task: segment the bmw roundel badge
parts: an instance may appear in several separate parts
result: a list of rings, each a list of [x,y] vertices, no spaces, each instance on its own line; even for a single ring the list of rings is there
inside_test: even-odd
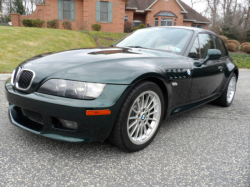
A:
[[[189,68],[187,71],[188,76],[191,76],[191,72]]]

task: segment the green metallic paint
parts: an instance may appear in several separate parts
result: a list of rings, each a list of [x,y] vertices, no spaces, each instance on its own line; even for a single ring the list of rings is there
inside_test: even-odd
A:
[[[56,53],[48,53],[34,57],[20,64],[20,67],[34,71],[36,75],[31,87],[26,92],[21,92],[11,85],[9,78],[6,82],[5,91],[6,97],[10,105],[10,118],[12,123],[22,128],[43,136],[59,140],[72,142],[95,141],[101,141],[107,139],[115,123],[116,117],[124,101],[128,94],[138,82],[145,80],[150,80],[156,83],[163,91],[167,106],[165,106],[167,117],[179,114],[192,108],[199,106],[220,96],[225,87],[232,72],[239,71],[237,67],[229,56],[219,59],[223,61],[217,64],[223,64],[223,72],[218,72],[217,66],[211,67],[213,59],[209,59],[200,66],[195,66],[195,62],[201,62],[187,57],[190,49],[198,33],[205,30],[192,28],[194,33],[185,51],[179,55],[164,51],[136,48],[119,48],[115,47],[109,48],[82,49],[72,50]],[[50,79],[62,79],[89,82],[103,83],[107,84],[102,94],[96,100],[81,100],[66,98],[44,94],[37,92],[41,85]],[[45,121],[42,131],[33,121],[22,115],[21,108],[27,109],[42,114]],[[80,127],[75,131],[70,131],[57,128],[56,123],[54,119],[63,119],[77,122]],[[96,109],[111,109],[111,115],[101,116],[86,116],[86,110],[93,110]],[[206,94],[202,93],[196,98],[197,93],[196,85],[202,92],[204,83],[206,83]],[[187,76],[186,71],[191,70],[191,76]],[[179,86],[173,86],[172,83],[177,83]],[[217,51],[210,52],[217,54]]]

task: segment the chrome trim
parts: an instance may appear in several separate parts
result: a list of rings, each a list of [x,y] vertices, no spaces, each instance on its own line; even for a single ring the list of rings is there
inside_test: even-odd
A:
[[[14,86],[14,78],[16,70],[15,70],[12,72],[11,81],[12,86]]]
[[[11,82],[12,86],[14,86],[16,82],[16,81],[21,69],[19,66],[18,69],[17,73],[16,73],[16,69],[14,70],[11,78]],[[16,76],[14,75],[16,74]],[[15,78],[15,82],[14,80]],[[14,76],[15,76],[15,77],[14,78]]]
[[[29,89],[30,88],[33,81],[35,77],[35,72],[31,70],[27,69],[22,69],[20,73],[18,73],[15,83],[15,87],[20,90],[24,91]],[[18,83],[19,81],[20,76],[24,70],[27,71],[29,71],[33,73],[33,76],[28,87],[26,89],[20,88]]]

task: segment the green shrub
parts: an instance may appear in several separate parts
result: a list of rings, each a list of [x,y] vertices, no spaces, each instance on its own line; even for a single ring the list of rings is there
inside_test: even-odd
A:
[[[58,19],[52,19],[54,20],[47,21],[47,28],[55,28],[55,29],[59,27],[59,23]]]
[[[139,29],[145,28],[147,27],[143,24],[142,23],[139,27]]]
[[[44,21],[39,19],[32,20],[34,19],[23,19],[22,22],[25,27],[40,27],[41,29],[42,25],[43,27]]]
[[[71,28],[72,25],[70,21],[63,21],[62,26],[63,24],[64,29],[71,30],[72,30],[72,26]]]
[[[46,22],[44,20],[36,19],[34,20],[33,21],[33,26],[36,27],[42,28],[44,23]]]
[[[134,27],[133,30],[134,31],[138,30],[140,28],[138,27]]]
[[[33,20],[31,19],[23,19],[22,22],[25,27],[33,27],[34,25],[33,24]]]
[[[101,29],[101,25],[99,24],[92,24],[92,29],[95,31],[100,31]]]

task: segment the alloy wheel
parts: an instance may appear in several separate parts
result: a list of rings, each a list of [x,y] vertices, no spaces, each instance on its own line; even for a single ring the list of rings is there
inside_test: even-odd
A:
[[[145,91],[136,98],[131,108],[130,109],[127,122],[127,132],[130,140],[135,144],[140,145],[148,141],[154,134],[160,122],[162,109],[161,108],[161,102],[159,97],[155,92],[151,91]]]

